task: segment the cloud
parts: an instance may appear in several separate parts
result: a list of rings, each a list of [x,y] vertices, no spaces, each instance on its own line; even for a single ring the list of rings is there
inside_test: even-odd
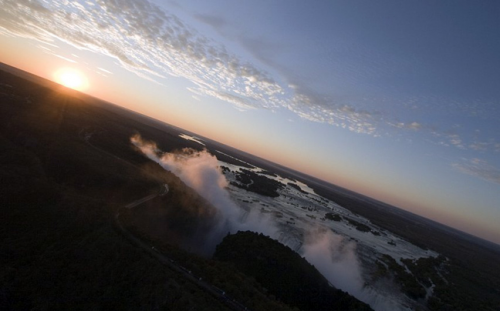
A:
[[[354,132],[374,136],[391,135],[391,129],[425,133],[436,136],[433,129],[417,120],[398,122],[377,111],[358,108],[354,102],[339,99],[333,94],[322,94],[311,87],[309,82],[296,77],[296,70],[282,65],[276,58],[291,48],[264,38],[256,38],[246,34],[229,39],[235,41],[254,57],[254,61],[249,61],[229,50],[227,46],[208,37],[170,12],[147,0],[90,0],[86,1],[24,0],[4,0],[0,14],[0,32],[32,38],[50,45],[58,39],[78,48],[115,58],[122,67],[149,81],[161,84],[161,79],[166,76],[182,77],[194,84],[187,89],[199,99],[214,98],[227,103],[241,111],[256,109],[267,109],[271,111],[288,110],[300,118],[313,122],[325,123]],[[477,143],[443,132],[437,135],[442,140],[441,144],[464,149],[500,151],[500,145]],[[411,97],[404,105],[421,109],[436,109],[444,99]],[[229,21],[220,15],[196,14],[196,19],[219,30],[230,27]],[[383,59],[382,55],[363,55],[357,55],[361,62],[353,69],[358,75],[378,64],[360,66],[371,59]],[[469,107],[469,105],[452,102],[445,106]],[[472,112],[477,115],[479,107]],[[394,64],[389,67],[400,68]],[[353,77],[348,73],[345,78]]]
[[[480,178],[484,180],[498,184],[500,184],[500,169],[490,164],[486,161],[478,158],[474,158],[469,160],[464,160],[461,162],[452,164],[453,168],[465,174]]]
[[[491,152],[500,152],[500,144],[496,142],[494,138],[483,140],[478,137],[478,131],[463,131],[459,134],[455,133],[456,129],[454,129],[447,131],[440,131],[434,128],[430,130],[430,134],[437,140],[437,144],[442,146],[451,147],[455,147],[461,150],[466,150],[480,152],[484,153]]]
[[[407,128],[414,130],[418,130],[421,129],[422,125],[420,123],[416,122],[413,122],[409,124],[408,123]]]
[[[57,54],[51,54],[54,56],[69,62],[73,63],[77,63],[77,62],[73,60]]]
[[[202,14],[196,14],[195,17],[199,20],[206,24],[211,26],[217,29],[223,27],[227,25],[227,21],[223,18],[219,16],[214,15]]]
[[[97,67],[97,70],[101,71],[108,74],[114,74],[112,72],[106,69],[99,67]]]
[[[337,103],[334,99],[329,96],[321,94],[312,90],[301,84],[289,84],[289,88],[293,90],[294,94],[290,101],[286,103],[288,109],[292,111],[302,118],[310,121],[328,124],[344,128],[357,133],[378,136],[378,128],[380,124],[378,113],[359,109],[343,103]]]
[[[394,123],[388,122],[388,124],[392,126],[400,129],[404,129],[418,131],[423,129],[423,125],[421,123],[414,121],[409,123],[401,122]]]
[[[461,149],[465,149],[464,145],[463,144],[462,140],[459,135],[455,134],[450,134],[449,136],[448,134],[449,143],[452,145],[457,147]]]
[[[498,143],[493,139],[488,140],[490,141],[474,141],[470,144],[467,146],[471,149],[477,151],[489,151],[500,152],[500,143]]]
[[[360,133],[375,134],[376,124],[370,114],[350,109],[345,105],[339,105],[332,101],[312,92],[305,87],[291,88],[278,77],[230,52],[224,45],[205,36],[174,15],[146,0],[108,0],[70,1],[4,0],[1,14],[0,29],[15,35],[29,37],[45,42],[54,42],[56,38],[81,49],[85,49],[117,59],[122,67],[146,79],[158,82],[158,78],[168,75],[185,78],[195,85],[189,89],[199,96],[207,96],[219,99],[231,104],[240,110],[260,108],[272,110],[287,109],[307,120],[332,124]],[[196,18],[215,27],[223,27],[226,23],[224,19],[214,16],[200,14]]]

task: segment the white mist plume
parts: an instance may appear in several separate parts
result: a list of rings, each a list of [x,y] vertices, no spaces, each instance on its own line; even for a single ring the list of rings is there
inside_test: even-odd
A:
[[[276,225],[268,216],[256,211],[246,212],[232,201],[226,189],[228,183],[221,171],[216,158],[205,150],[199,152],[188,148],[179,153],[162,153],[154,143],[144,141],[137,135],[131,138],[131,142],[149,158],[176,175],[187,185],[192,188],[214,206],[222,217],[218,217],[219,222],[206,239],[206,243],[212,251],[228,232],[234,233],[240,230],[248,230],[264,234],[281,241],[285,238]],[[380,303],[374,303],[375,299],[381,298],[375,293],[370,292],[363,288],[364,283],[359,262],[356,253],[356,244],[352,242],[346,242],[342,236],[335,234],[329,229],[316,229],[306,231],[303,246],[299,251],[332,285],[347,292],[370,305],[377,310],[386,310],[385,307],[375,307]]]
[[[139,135],[136,135],[131,138],[131,142],[145,154],[146,156],[177,176],[187,185],[192,188],[215,207],[220,214],[220,222],[215,230],[217,232],[212,232],[211,242],[214,248],[227,232],[235,233],[239,230],[249,230],[265,234],[270,236],[274,236],[277,229],[267,216],[256,212],[246,212],[237,206],[231,199],[226,189],[228,183],[225,177],[221,171],[216,157],[205,150],[199,152],[191,149],[185,149],[178,153],[163,153],[162,155],[154,143],[143,141]]]
[[[305,258],[318,269],[325,278],[334,286],[348,292],[354,296],[359,297],[363,289],[363,280],[361,275],[360,266],[355,251],[356,245],[351,242],[346,243],[343,237],[334,233],[330,230],[314,230],[309,232],[306,236],[304,244],[302,248],[302,252]]]
[[[304,243],[300,251],[309,263],[313,264],[316,268],[333,286],[347,292],[358,299],[370,305],[376,311],[395,310],[393,311],[406,310],[411,310],[402,307],[399,301],[394,298],[394,293],[390,289],[384,292],[376,291],[371,287],[365,287],[361,271],[360,263],[356,254],[356,244],[345,240],[343,236],[334,233],[328,229],[315,229],[307,232]]]

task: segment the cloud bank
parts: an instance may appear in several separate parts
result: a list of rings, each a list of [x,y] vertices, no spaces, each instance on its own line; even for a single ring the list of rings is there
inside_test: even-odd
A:
[[[3,0],[1,9],[0,29],[7,33],[32,38],[49,43],[58,39],[76,47],[112,57],[118,60],[121,66],[144,78],[155,81],[166,75],[185,78],[195,85],[188,90],[198,95],[216,98],[233,105],[239,110],[258,109],[286,109],[307,120],[326,123],[345,128],[355,132],[376,135],[376,121],[371,113],[359,111],[349,106],[337,104],[332,100],[308,90],[305,86],[291,85],[278,76],[273,76],[262,68],[241,58],[227,50],[225,46],[205,36],[188,25],[176,16],[147,0],[111,0],[67,1]],[[219,23],[222,21],[211,19],[210,23]]]
[[[500,184],[500,170],[487,162],[487,161],[476,158],[469,160],[464,160],[461,162],[453,163],[452,166],[453,168],[462,173],[470,175],[493,183]]]
[[[455,115],[460,112],[466,112],[473,116],[492,115],[479,110],[480,103],[463,103],[449,102],[444,99],[429,97],[412,97],[406,102],[395,102],[382,112],[358,108],[355,104],[337,100],[334,94],[320,94],[303,81],[294,79],[289,71],[280,70],[276,63],[261,61],[249,61],[233,52],[225,45],[208,37],[169,11],[148,0],[99,0],[77,1],[33,0],[3,0],[0,12],[0,33],[31,38],[44,42],[55,48],[43,51],[72,62],[67,56],[57,54],[58,47],[52,44],[58,39],[78,48],[115,58],[121,66],[143,78],[159,83],[164,76],[182,77],[193,84],[187,88],[197,99],[214,98],[227,103],[241,111],[255,109],[286,110],[305,120],[333,125],[352,132],[378,136],[392,136],[396,130],[411,135],[426,135],[439,145],[465,150],[500,152],[500,143],[494,139],[483,139],[462,133],[452,133],[444,128],[440,130],[413,116],[401,121],[387,115],[395,110],[406,108],[429,110],[430,114],[441,113]],[[199,14],[193,17],[215,28],[228,27],[228,23],[223,17]],[[251,51],[259,48],[275,49],[272,45],[258,41],[253,48],[248,48],[249,38],[241,44]],[[380,108],[396,99],[379,98]],[[443,106],[450,107],[451,111],[435,111]],[[106,71],[98,70],[99,74],[106,75]],[[490,104],[485,111],[493,111]],[[265,68],[272,68],[273,74]]]

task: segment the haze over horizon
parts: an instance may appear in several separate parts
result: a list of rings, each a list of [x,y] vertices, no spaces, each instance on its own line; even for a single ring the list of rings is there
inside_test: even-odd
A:
[[[500,56],[500,2],[428,1],[411,2],[383,1],[319,1],[312,4],[295,1],[230,2],[122,0],[102,1],[0,0],[0,61],[187,130],[316,177],[500,244]]]

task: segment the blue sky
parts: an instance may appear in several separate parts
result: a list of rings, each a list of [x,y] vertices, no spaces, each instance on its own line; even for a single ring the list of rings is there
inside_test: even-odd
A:
[[[0,27],[1,61],[52,79],[60,67],[73,67],[90,81],[86,92],[263,157],[491,240],[500,243],[500,74],[500,4],[496,1],[247,1],[152,1],[142,0],[84,1],[0,0]]]

